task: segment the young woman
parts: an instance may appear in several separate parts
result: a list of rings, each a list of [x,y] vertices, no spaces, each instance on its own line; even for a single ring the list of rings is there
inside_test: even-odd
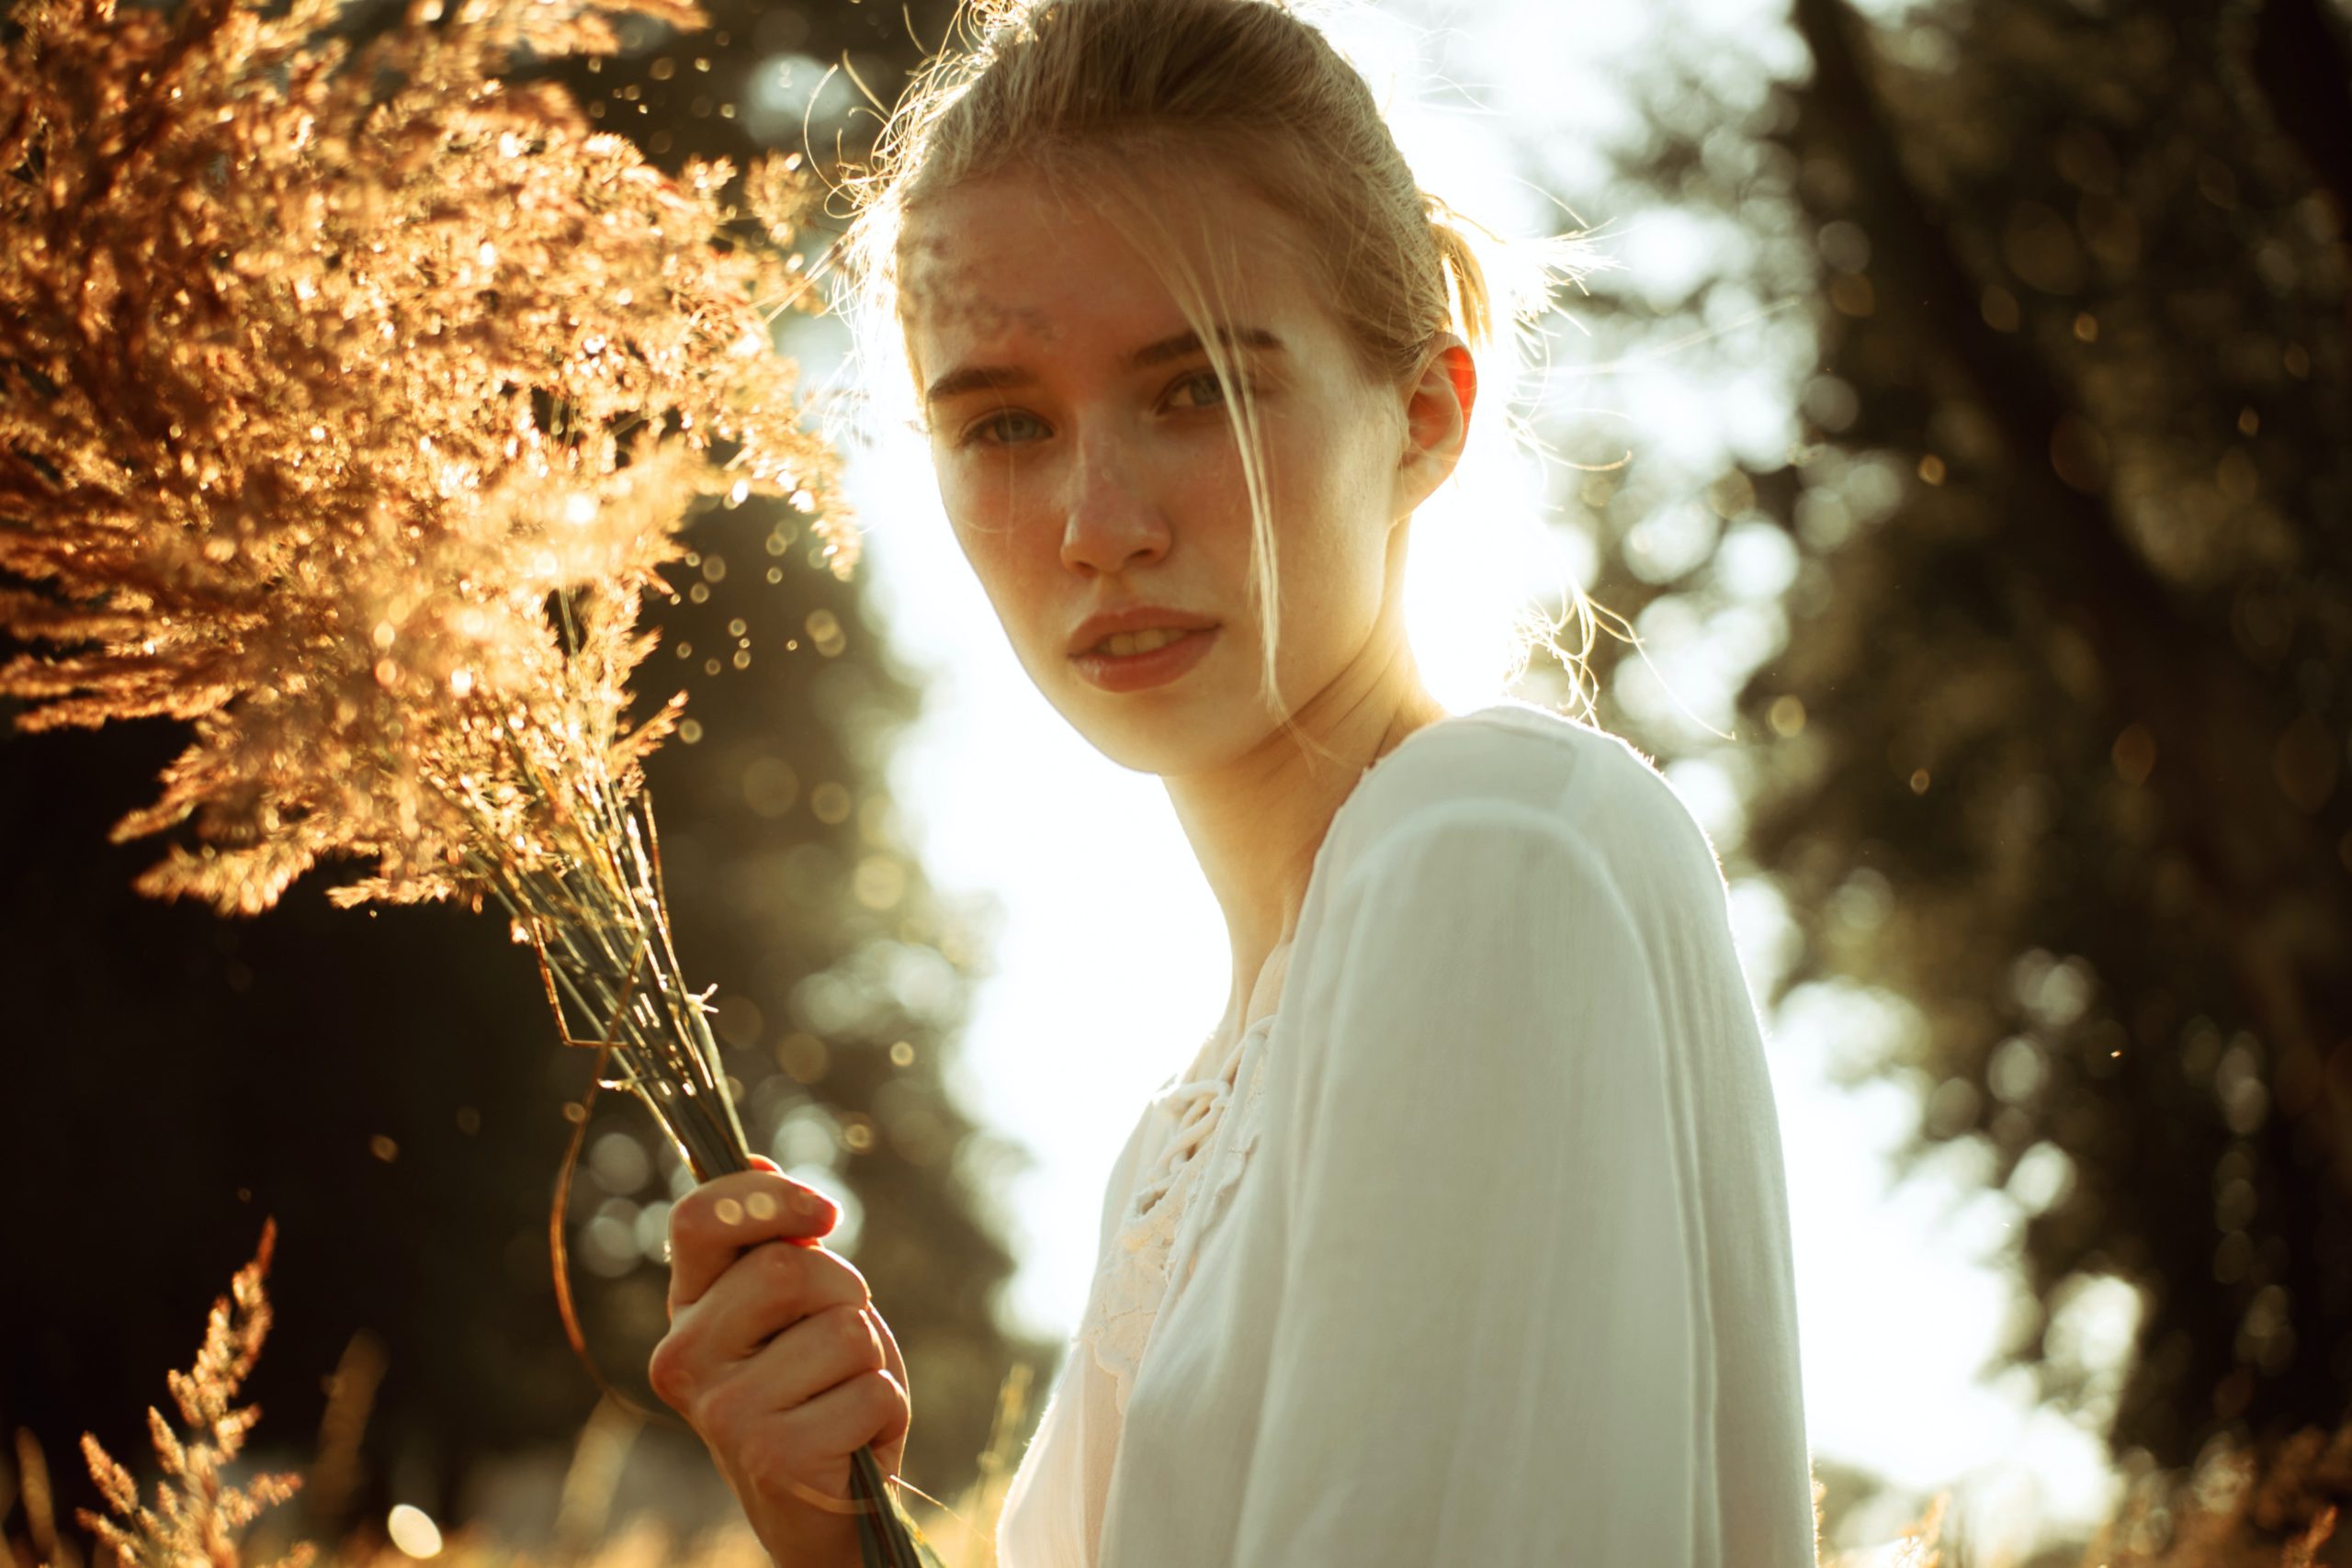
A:
[[[1365,85],[1317,31],[1272,0],[1029,0],[987,6],[977,48],[935,68],[892,122],[849,243],[874,349],[901,352],[955,536],[1039,690],[1106,756],[1160,776],[1229,926],[1234,977],[1222,1022],[1145,1109],[1108,1178],[1092,1295],[1008,1495],[998,1538],[1004,1568],[1804,1568],[1815,1560],[1783,1168],[1757,1017],[1733,951],[1721,871],[1701,829],[1639,753],[1600,731],[1522,703],[1449,715],[1423,686],[1401,628],[1408,525],[1464,451],[1490,310],[1474,252],[1406,167]],[[903,1363],[854,1269],[808,1241],[825,1229],[765,1170],[710,1182],[673,1211],[673,1326],[653,1358],[654,1386],[696,1427],[783,1568],[856,1562],[852,1524],[835,1507],[861,1444],[895,1471],[910,1416]]]

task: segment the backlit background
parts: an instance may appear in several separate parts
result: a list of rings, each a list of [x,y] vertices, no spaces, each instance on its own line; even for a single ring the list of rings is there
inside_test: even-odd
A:
[[[2352,1383],[2352,791],[2344,787],[2352,650],[2345,212],[2352,180],[2351,21],[2337,0],[2158,6],[2122,0],[1675,0],[1642,6],[1396,0],[1318,14],[1375,85],[1424,186],[1510,236],[1585,232],[1611,263],[1555,299],[1510,437],[1482,404],[1475,464],[1416,520],[1410,628],[1425,673],[1456,712],[1504,696],[1501,634],[1522,605],[1557,615],[1578,584],[1642,638],[1594,645],[1600,721],[1656,758],[1722,854],[1744,964],[1764,1019],[1788,1161],[1808,1421],[1829,1551],[1886,1543],[1945,1489],[1962,1562],[2069,1562],[2136,1476],[2343,1413]],[[1031,688],[953,543],[918,438],[884,427],[849,454],[869,558],[846,586],[812,570],[798,534],[755,505],[704,518],[648,691],[690,685],[696,722],[652,768],[686,966],[712,980],[755,1141],[847,1207],[835,1244],[866,1273],[908,1355],[918,1412],[909,1476],[943,1496],[968,1483],[1008,1368],[1047,1378],[1086,1293],[1103,1181],[1145,1100],[1216,1021],[1228,983],[1223,928],[1156,781],[1107,764]],[[545,1207],[587,1064],[554,1047],[528,966],[491,923],[442,910],[328,913],[311,882],[262,920],[234,925],[129,896],[153,846],[107,846],[103,827],[148,795],[170,735],[107,732],[0,741],[7,839],[11,1082],[0,1088],[16,1187],[0,1421],[35,1439],[62,1497],[88,1506],[70,1444],[87,1427],[123,1454],[266,1212],[282,1229],[258,1447],[307,1463],[340,1375],[373,1413],[303,1530],[388,1530],[394,1510],[577,1545],[641,1506],[684,1529],[726,1512],[695,1442],[617,1414],[564,1345],[546,1273]],[[850,5],[721,7],[704,36],[630,23],[617,58],[547,65],[665,166],[690,151],[856,147],[875,123],[848,72],[888,99],[944,12]],[[661,1225],[682,1178],[632,1107],[598,1102],[568,1221],[593,1351],[635,1396],[661,1318]],[[847,350],[838,321],[794,321],[778,344],[823,379]],[[1541,660],[1508,695],[1564,704],[1566,675]]]

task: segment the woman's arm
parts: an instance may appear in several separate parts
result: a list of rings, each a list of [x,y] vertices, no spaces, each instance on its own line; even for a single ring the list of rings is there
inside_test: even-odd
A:
[[[1291,1250],[1231,1562],[1236,1567],[1576,1564],[1579,1568],[1673,1568],[1716,1561],[1710,1368],[1702,1217],[1689,1190],[1654,960],[1603,857],[1557,817],[1491,799],[1422,808],[1369,849],[1335,894],[1313,961],[1293,976],[1284,1005],[1310,1021],[1294,1122],[1266,1142],[1291,1214]]]

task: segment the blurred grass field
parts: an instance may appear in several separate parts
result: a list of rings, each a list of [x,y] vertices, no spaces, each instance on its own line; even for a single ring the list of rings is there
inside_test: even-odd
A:
[[[329,1543],[293,1539],[281,1506],[310,1485],[346,1486],[373,1381],[341,1382],[318,1454],[304,1473],[259,1473],[242,1452],[259,1411],[235,1401],[266,1337],[271,1313],[263,1284],[274,1232],[266,1227],[259,1253],[214,1304],[195,1365],[167,1375],[180,1423],[149,1410],[153,1461],[141,1479],[85,1433],[80,1453],[109,1510],[75,1509],[69,1524],[51,1441],[18,1427],[0,1489],[11,1568],[408,1568],[425,1560],[448,1568],[774,1568],[763,1546],[732,1507],[718,1509],[708,1527],[684,1532],[647,1510],[613,1517],[613,1484],[628,1444],[615,1431],[636,1418],[607,1399],[584,1425],[562,1483],[553,1546],[532,1549],[481,1524],[443,1530],[419,1510],[403,1506]],[[1893,1540],[1820,1554],[1817,1568],[2334,1568],[2352,1563],[2352,1532],[2336,1529],[2341,1505],[2352,1500],[2352,1418],[2331,1433],[2312,1428],[2256,1450],[2217,1452],[2192,1473],[2151,1475],[2131,1488],[2120,1511],[2087,1541],[2042,1548],[2028,1558],[1976,1550],[1946,1521],[1951,1492],[1940,1493]],[[995,1527],[1030,1424],[1030,1370],[1018,1365],[1001,1386],[990,1434],[971,1483],[950,1499],[905,1498],[910,1517],[953,1568],[996,1568]],[[1562,1568],[1582,1568],[1564,1532]],[[1814,1483],[1817,1528],[1826,1487]]]

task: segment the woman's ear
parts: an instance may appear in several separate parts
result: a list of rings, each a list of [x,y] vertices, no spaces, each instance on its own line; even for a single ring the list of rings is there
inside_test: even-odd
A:
[[[1434,337],[1415,379],[1404,389],[1406,439],[1396,479],[1396,493],[1391,515],[1401,517],[1410,513],[1453,473],[1463,449],[1477,392],[1477,374],[1468,345],[1454,333],[1443,332]]]

